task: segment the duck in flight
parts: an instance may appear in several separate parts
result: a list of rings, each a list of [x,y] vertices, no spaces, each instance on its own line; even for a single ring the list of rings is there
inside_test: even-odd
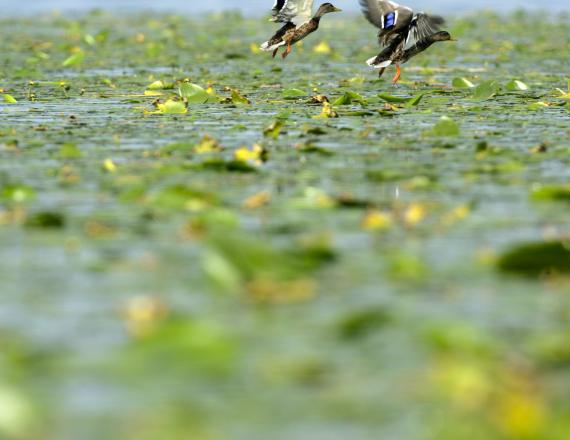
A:
[[[261,50],[272,52],[274,58],[277,54],[280,47],[287,46],[281,57],[285,58],[292,52],[292,46],[320,28],[319,27],[321,18],[329,13],[342,11],[330,3],[325,3],[320,6],[315,15],[312,14],[314,0],[276,0],[272,12],[272,21],[284,24],[273,37],[261,45]]]
[[[406,62],[411,58],[426,50],[436,42],[445,41],[453,41],[449,32],[441,31],[441,27],[446,23],[442,17],[420,13],[415,13],[411,8],[400,5],[392,1],[376,0],[359,0],[363,13],[369,22],[380,29],[378,36],[379,44],[385,49],[376,56],[366,61],[369,66],[379,69],[380,78],[387,68],[392,64],[396,65],[397,72],[393,80],[394,85],[398,82],[401,76],[401,70],[400,65]],[[406,49],[407,45],[412,37],[415,41],[414,45]]]

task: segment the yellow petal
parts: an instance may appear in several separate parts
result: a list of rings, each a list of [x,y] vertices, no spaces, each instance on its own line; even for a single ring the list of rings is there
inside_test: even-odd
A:
[[[390,215],[386,213],[380,211],[374,210],[376,211],[371,211],[366,215],[362,221],[362,225],[364,229],[371,230],[386,230],[392,226],[392,219]]]

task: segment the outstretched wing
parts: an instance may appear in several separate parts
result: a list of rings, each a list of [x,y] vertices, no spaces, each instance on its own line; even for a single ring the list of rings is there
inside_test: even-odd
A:
[[[413,32],[414,38],[417,42],[425,39],[430,36],[440,31],[442,26],[445,24],[445,19],[442,17],[433,15],[429,15],[422,13],[420,13],[413,17],[413,20],[411,24]]]
[[[298,25],[300,25],[310,20],[312,15],[312,11],[314,0],[277,0],[272,11],[273,21],[283,23],[292,22]]]
[[[411,9],[405,6],[400,5],[392,1],[378,0],[359,0],[363,13],[369,22],[380,29],[382,33],[396,31],[408,25],[412,19],[413,13]]]

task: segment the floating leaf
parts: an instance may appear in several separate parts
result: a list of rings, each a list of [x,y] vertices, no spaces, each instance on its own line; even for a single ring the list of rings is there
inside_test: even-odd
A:
[[[263,133],[265,137],[268,137],[273,139],[277,139],[284,125],[283,121],[278,120],[276,121],[275,121],[264,129]]]
[[[387,94],[381,93],[377,96],[388,103],[397,104],[406,104],[407,107],[417,106],[421,101],[423,99],[424,93],[421,93],[413,97],[400,97]]]
[[[532,198],[535,200],[548,200],[565,201],[570,202],[570,183],[563,185],[538,185],[532,188]]]
[[[70,67],[77,66],[83,63],[85,57],[85,53],[82,51],[78,51],[63,61],[62,66],[65,67]]]
[[[251,101],[246,97],[240,93],[237,89],[232,89],[231,92],[231,100],[233,104],[240,105],[250,105]]]
[[[463,77],[455,77],[452,82],[452,86],[456,88],[474,88],[475,86],[472,82],[467,79]]]
[[[162,114],[187,114],[188,110],[183,102],[173,100],[169,100],[164,103],[157,104],[157,112],[153,113]]]
[[[79,158],[83,155],[79,149],[76,144],[72,143],[66,143],[60,148],[59,152],[59,156],[64,159],[74,159]]]
[[[223,149],[217,140],[208,135],[207,135],[202,138],[200,142],[193,147],[193,151],[197,154],[203,154],[214,153],[222,151]]]
[[[211,99],[211,95],[207,93],[207,91],[198,85],[187,82],[183,82],[179,87],[178,92],[180,97],[184,99],[188,104],[202,104],[207,103]]]
[[[10,104],[14,104],[18,102],[12,95],[7,94],[3,94],[3,101],[6,103]]]
[[[528,84],[527,86],[524,82],[517,80],[513,80],[508,83],[507,82],[506,88],[511,91],[517,91],[515,90],[521,91],[525,91],[529,89]]]
[[[11,185],[3,188],[0,194],[3,198],[11,202],[18,203],[24,203],[29,201],[35,198],[35,191],[31,187],[24,185]]]
[[[409,99],[406,104],[406,107],[411,108],[409,107],[413,107],[419,105],[425,95],[424,93],[420,93],[414,97]]]
[[[474,88],[472,98],[478,100],[486,100],[490,99],[496,95],[500,90],[500,86],[497,81],[490,80],[484,82],[480,84]]]
[[[347,339],[355,339],[363,337],[381,328],[392,321],[392,314],[383,308],[367,309],[350,313],[349,315],[342,319],[338,326],[341,337]]]
[[[333,104],[335,106],[349,105],[353,103],[353,102],[357,102],[363,106],[367,104],[366,99],[359,94],[355,92],[351,91],[346,91],[344,95],[335,100]]]
[[[165,83],[161,80],[156,80],[158,81],[155,81],[146,87],[147,90],[162,90],[166,88],[166,87]]]
[[[289,88],[291,89],[287,89],[282,92],[282,95],[284,99],[295,99],[305,97],[309,95],[304,91],[299,89],[293,88]]]
[[[406,103],[411,99],[409,98],[399,97],[383,93],[381,93],[377,96],[387,102],[392,103]]]
[[[324,102],[323,105],[321,114],[313,117],[313,118],[317,119],[322,118],[326,119],[329,118],[337,118],[339,117],[338,113],[335,112],[333,108],[329,102]]]
[[[443,116],[439,121],[433,128],[429,134],[436,136],[454,137],[460,135],[460,128],[458,124],[453,120],[447,116]]]
[[[60,229],[64,227],[66,221],[65,217],[62,213],[51,211],[45,211],[36,213],[26,219],[25,226],[28,227],[33,228],[56,229]]]
[[[554,241],[543,242],[523,244],[517,245],[500,257],[498,261],[498,267],[501,271],[523,275],[532,277],[547,273],[559,273],[570,274],[570,242]]]

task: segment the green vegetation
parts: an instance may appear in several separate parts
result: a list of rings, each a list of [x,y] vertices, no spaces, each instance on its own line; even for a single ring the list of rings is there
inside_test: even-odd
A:
[[[570,437],[570,282],[568,276],[570,149],[569,53],[570,27],[567,17],[540,22],[522,13],[507,17],[485,14],[453,20],[449,29],[459,42],[439,44],[405,66],[399,88],[377,78],[363,62],[378,51],[373,30],[359,18],[330,19],[285,61],[258,52],[257,45],[274,29],[270,24],[229,14],[200,18],[148,15],[118,17],[99,12],[75,19],[58,16],[1,19],[0,24],[0,358],[0,439],[310,439],[564,440]]]

